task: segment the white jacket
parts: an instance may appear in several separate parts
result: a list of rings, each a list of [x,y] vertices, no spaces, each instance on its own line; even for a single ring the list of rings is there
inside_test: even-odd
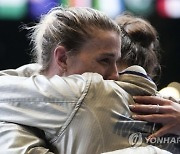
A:
[[[56,75],[50,78],[38,74],[38,66],[34,65],[28,65],[16,70],[6,70],[0,72],[0,100],[0,153],[5,154],[21,154],[28,153],[43,154],[47,153],[68,154],[96,154],[126,148],[135,145],[129,140],[129,136],[134,133],[140,132],[142,135],[142,146],[148,145],[146,143],[145,137],[149,136],[154,130],[154,124],[150,124],[142,121],[136,121],[131,119],[132,114],[127,105],[134,103],[132,96],[135,95],[156,95],[157,92],[155,84],[148,78],[144,70],[138,66],[129,67],[125,72],[121,73],[120,78],[121,81],[103,80],[102,76],[96,73],[85,73],[81,75],[72,75],[68,77],[60,77]],[[177,154],[178,148],[173,144],[161,144],[161,148]]]

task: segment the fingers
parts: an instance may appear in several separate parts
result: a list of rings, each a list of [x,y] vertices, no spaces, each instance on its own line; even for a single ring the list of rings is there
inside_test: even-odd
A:
[[[155,96],[133,96],[133,98],[136,103],[143,104],[151,104],[155,105],[158,104],[162,106],[165,105],[167,105],[171,104],[171,101],[166,99]]]
[[[166,125],[164,126],[156,132],[152,134],[148,137],[149,139],[152,138],[160,137],[164,135],[169,133],[173,133],[172,130],[173,132],[173,127],[172,129],[173,125]]]
[[[149,106],[145,105],[139,105],[135,104],[137,105],[129,105],[129,107],[132,112],[141,113],[146,113],[147,114],[152,113],[156,113],[157,109],[157,105],[147,105]]]
[[[137,120],[148,121],[149,122],[160,123],[165,124],[172,120],[174,120],[174,119],[173,115],[167,114],[152,114],[150,115],[133,115],[132,117]]]
[[[162,129],[165,127],[163,127],[156,132],[152,134],[148,137],[149,139],[152,138],[160,137],[168,133],[169,132],[165,129],[166,130]]]
[[[171,113],[175,112],[173,107],[172,106],[168,106],[152,105],[143,105],[136,104],[132,105],[129,105],[129,107],[132,112],[139,113],[152,114],[167,113]]]

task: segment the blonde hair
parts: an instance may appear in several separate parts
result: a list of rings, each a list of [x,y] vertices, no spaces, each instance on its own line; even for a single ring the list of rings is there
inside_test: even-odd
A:
[[[57,46],[60,45],[64,46],[67,50],[73,54],[78,53],[78,51],[83,45],[86,42],[90,39],[96,35],[91,32],[98,30],[111,31],[115,31],[120,35],[121,32],[119,26],[112,20],[103,13],[98,11],[91,8],[81,8],[75,7],[77,8],[70,7],[72,8],[55,7],[42,17],[40,21],[36,26],[30,27],[30,38],[34,48],[33,53],[36,62],[42,65],[42,70],[46,70],[50,64],[52,53]]]

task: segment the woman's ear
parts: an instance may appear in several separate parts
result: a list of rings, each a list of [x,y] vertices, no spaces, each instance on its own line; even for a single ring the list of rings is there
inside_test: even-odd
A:
[[[66,62],[67,60],[67,56],[66,52],[67,54],[67,49],[66,48],[62,46],[59,46],[55,49],[54,54],[54,58],[56,63],[62,70],[66,70],[67,68],[67,62]]]

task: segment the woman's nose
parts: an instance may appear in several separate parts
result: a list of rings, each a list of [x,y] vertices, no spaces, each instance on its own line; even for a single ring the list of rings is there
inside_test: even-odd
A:
[[[108,80],[118,80],[119,76],[117,66],[115,66],[111,71],[111,73],[109,77],[108,76]]]

